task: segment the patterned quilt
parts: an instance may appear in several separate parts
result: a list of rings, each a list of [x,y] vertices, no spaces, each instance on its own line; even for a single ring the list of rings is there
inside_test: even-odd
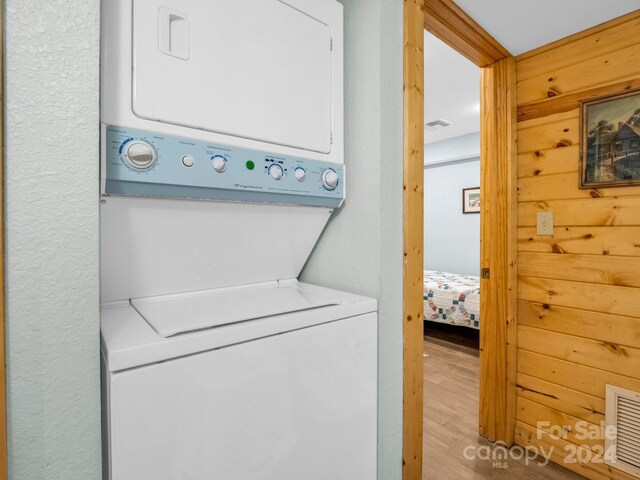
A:
[[[424,271],[424,311],[425,319],[442,323],[465,326],[478,329],[480,317],[480,281],[478,277],[435,271]]]

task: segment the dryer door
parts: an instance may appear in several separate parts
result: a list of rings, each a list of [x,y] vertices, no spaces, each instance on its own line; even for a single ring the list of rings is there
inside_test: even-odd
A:
[[[133,87],[132,110],[141,118],[322,153],[330,153],[332,137],[332,53],[331,28],[314,17],[279,0],[133,0]]]

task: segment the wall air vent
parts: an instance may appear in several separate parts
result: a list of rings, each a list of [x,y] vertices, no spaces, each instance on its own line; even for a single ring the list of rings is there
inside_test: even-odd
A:
[[[613,467],[640,478],[640,393],[607,384],[606,388],[605,443],[605,462]]]
[[[432,130],[436,130],[447,127],[453,125],[451,124],[453,123],[443,119],[439,119],[425,123],[425,128]]]

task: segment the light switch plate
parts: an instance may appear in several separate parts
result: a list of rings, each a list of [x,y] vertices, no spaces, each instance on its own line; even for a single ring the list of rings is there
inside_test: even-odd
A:
[[[549,211],[543,212],[537,212],[537,235],[544,236],[552,236],[554,227],[553,222],[553,212]]]

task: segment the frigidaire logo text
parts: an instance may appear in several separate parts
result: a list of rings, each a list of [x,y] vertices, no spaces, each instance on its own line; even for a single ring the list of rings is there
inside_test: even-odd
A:
[[[259,186],[249,185],[239,184],[237,183],[233,185],[238,188],[251,189],[263,189],[263,187]]]

